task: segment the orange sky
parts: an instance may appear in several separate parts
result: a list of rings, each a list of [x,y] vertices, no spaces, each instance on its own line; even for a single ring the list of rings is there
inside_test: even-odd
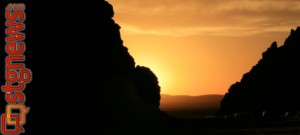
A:
[[[224,94],[232,84],[241,79],[242,75],[250,70],[258,61],[261,57],[262,52],[270,46],[273,41],[277,41],[281,45],[285,39],[289,34],[290,30],[300,26],[300,1],[292,0],[191,0],[108,0],[114,7],[115,15],[114,19],[121,27],[121,35],[125,46],[128,47],[130,53],[134,58],[137,65],[142,65],[150,68],[158,76],[162,94],[183,95]]]

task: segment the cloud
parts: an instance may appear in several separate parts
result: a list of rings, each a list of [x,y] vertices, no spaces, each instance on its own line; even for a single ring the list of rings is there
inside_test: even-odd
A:
[[[186,36],[198,34],[211,35],[221,35],[236,36],[244,36],[273,31],[277,32],[286,31],[299,25],[300,25],[300,1],[292,0],[211,0],[149,0],[145,1],[137,0],[109,0],[114,6],[117,22],[120,23],[124,30],[133,33],[161,35],[178,36]]]
[[[158,0],[149,0],[145,1],[137,0],[108,0],[114,4],[115,9],[119,12],[129,12],[133,14],[153,15],[154,14],[176,14],[180,13],[185,14],[222,14],[227,12],[236,11],[260,12],[271,11],[271,12],[278,11],[286,11],[295,12],[293,11],[299,12],[300,8],[300,2],[296,0],[225,0],[227,1],[221,0]]]
[[[145,29],[133,26],[127,25],[123,25],[122,27],[122,31],[123,31],[130,35],[130,34],[135,35],[133,34],[139,35],[144,34],[162,36],[184,37],[189,36],[203,35],[208,36],[224,36],[241,37],[255,35],[264,33],[275,32],[286,32],[290,30],[290,27],[268,27],[264,28],[258,27],[184,27],[178,28],[180,27],[169,29]]]

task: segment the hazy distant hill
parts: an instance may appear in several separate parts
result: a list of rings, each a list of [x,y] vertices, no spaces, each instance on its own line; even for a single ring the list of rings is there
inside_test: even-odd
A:
[[[219,109],[220,103],[223,97],[223,95],[212,95],[192,96],[186,96],[182,95],[174,96],[162,94],[161,97],[160,106],[161,110],[171,115],[178,117],[186,118],[187,117],[208,117],[214,115],[215,112]]]

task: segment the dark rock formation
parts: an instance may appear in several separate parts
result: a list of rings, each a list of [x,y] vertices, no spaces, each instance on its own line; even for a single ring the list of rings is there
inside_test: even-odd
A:
[[[291,34],[286,40],[283,46],[278,47],[276,42],[272,43],[271,47],[267,49],[267,51],[262,54],[262,59],[247,73],[242,77],[241,81],[234,84],[230,87],[224,98],[221,102],[221,108],[218,115],[225,116],[234,116],[271,117],[282,117],[287,115],[292,116],[296,114],[300,109],[300,87],[299,83],[300,79],[300,35],[300,26],[295,30],[291,30]]]
[[[135,62],[123,44],[120,34],[120,26],[114,22],[112,18],[114,15],[113,7],[107,2],[103,0],[67,1],[62,2],[58,1],[48,1],[43,4],[36,2],[19,0],[26,4],[26,42],[27,46],[26,59],[26,66],[32,70],[33,74],[33,80],[27,87],[25,91],[26,96],[26,103],[30,108],[25,129],[27,134],[33,135],[60,134],[64,135],[73,134],[122,134],[126,133],[137,134],[144,134],[144,130],[150,133],[162,133],[166,128],[168,121],[158,108],[160,99],[159,92],[159,87],[155,76],[149,69],[141,67],[135,67]],[[1,58],[1,64],[5,58]],[[4,20],[0,21],[4,24]]]
[[[136,88],[137,93],[142,100],[156,108],[159,109],[160,102],[160,87],[158,84],[158,79],[154,73],[148,68],[139,66],[137,66],[134,73],[134,81]]]

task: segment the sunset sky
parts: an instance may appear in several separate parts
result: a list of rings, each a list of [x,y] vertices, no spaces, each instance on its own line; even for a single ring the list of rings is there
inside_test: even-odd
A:
[[[161,93],[175,95],[193,95],[216,94],[225,94],[230,86],[241,79],[243,74],[249,71],[258,61],[261,57],[261,54],[270,46],[273,41],[277,41],[279,45],[282,45],[285,39],[289,35],[290,31],[300,25],[300,1],[296,0],[107,0],[113,5],[115,13],[114,19],[121,27],[121,35],[125,45],[129,50],[130,54],[134,57],[136,64],[148,67],[158,76],[161,89]]]

